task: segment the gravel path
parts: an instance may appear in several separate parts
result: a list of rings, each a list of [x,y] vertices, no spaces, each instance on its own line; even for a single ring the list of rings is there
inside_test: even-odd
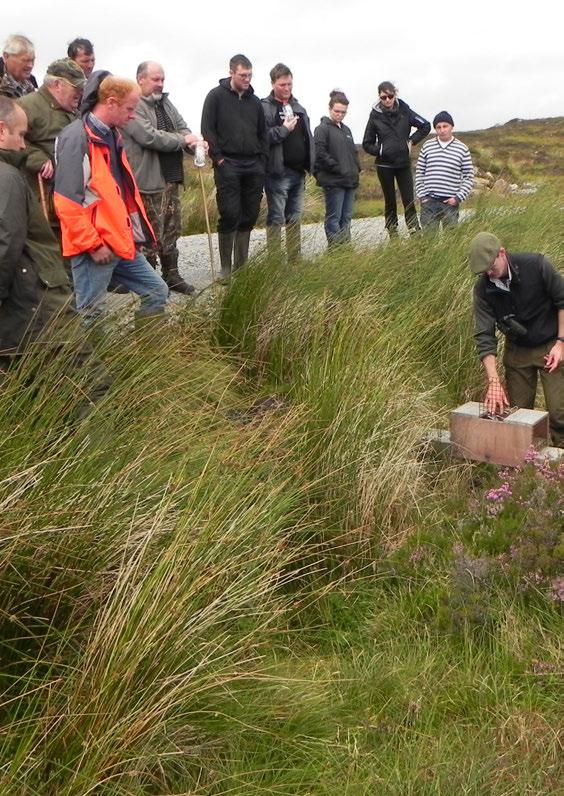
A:
[[[208,237],[200,234],[182,237],[177,241],[180,254],[179,263],[179,270],[184,279],[200,290],[212,282]],[[384,217],[370,218],[353,220],[351,229],[353,243],[360,249],[380,244],[388,238],[384,230]],[[325,250],[327,244],[323,224],[302,225],[302,250],[305,257],[317,254]],[[266,233],[264,229],[254,229],[251,235],[250,253],[255,254],[266,248]],[[212,233],[215,272],[219,272],[219,255],[217,243],[217,235]],[[400,234],[407,234],[402,218],[400,220]]]
[[[177,243],[179,251],[179,270],[183,278],[197,289],[196,295],[213,282],[211,270],[208,237],[205,233],[181,237]],[[389,240],[385,230],[383,216],[353,220],[351,227],[352,241],[356,248],[360,250],[373,247]],[[316,224],[302,225],[302,251],[306,258],[320,253],[326,249],[327,244],[322,222]],[[254,229],[251,235],[250,255],[255,254],[266,248],[266,233],[264,229]],[[131,293],[127,298],[123,296],[111,295],[110,306],[113,309],[136,302]],[[171,290],[170,297],[170,309],[174,312],[175,308],[186,303],[186,297]],[[212,239],[216,277],[220,267],[217,234],[213,232]],[[404,218],[399,216],[399,235],[406,238],[408,233]],[[473,211],[461,211],[461,219],[468,213]]]
[[[177,242],[179,253],[179,270],[183,278],[196,288],[196,298],[200,291],[212,284],[212,278],[208,238],[206,234],[182,236]],[[368,248],[383,242],[388,238],[384,228],[384,221],[383,217],[352,220],[351,231],[353,244],[359,249]],[[321,253],[326,249],[327,243],[322,223],[302,225],[302,253],[307,257]],[[138,304],[138,299],[131,293],[127,295],[109,294],[107,308],[110,313],[124,313],[125,323],[132,323],[132,311]],[[266,233],[264,229],[254,229],[251,234],[250,255],[256,254],[266,248]],[[186,303],[187,297],[172,290],[169,296],[169,312],[173,314]],[[216,277],[220,267],[217,234],[213,232],[212,239]],[[402,216],[400,217],[399,235],[408,235]]]

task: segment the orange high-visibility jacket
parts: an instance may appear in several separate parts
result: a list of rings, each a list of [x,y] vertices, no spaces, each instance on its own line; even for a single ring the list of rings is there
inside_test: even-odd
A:
[[[102,245],[107,245],[119,259],[133,260],[135,256],[135,244],[144,242],[155,245],[155,237],[119,136],[117,146],[122,170],[124,191],[114,178],[110,166],[110,150],[102,138],[83,120],[77,120],[63,129],[56,142],[56,163],[54,201],[56,211],[61,223],[63,255],[68,257],[97,249]]]

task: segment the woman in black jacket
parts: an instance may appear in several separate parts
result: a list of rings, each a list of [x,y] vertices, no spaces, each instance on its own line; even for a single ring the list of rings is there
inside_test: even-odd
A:
[[[430,131],[430,123],[416,113],[403,101],[397,98],[397,89],[390,81],[383,81],[378,87],[379,101],[372,108],[363,138],[363,148],[366,152],[375,156],[378,176],[384,196],[385,204],[385,226],[391,236],[397,235],[398,220],[395,182],[397,182],[404,208],[406,223],[411,233],[417,231],[420,227],[415,206],[413,179],[410,160],[411,147],[426,137]],[[415,132],[411,135],[412,128],[416,128]]]
[[[350,241],[350,227],[354,202],[355,190],[359,182],[360,164],[358,154],[351,131],[342,121],[347,112],[349,101],[343,92],[335,90],[330,93],[329,110],[329,117],[322,117],[320,125],[314,130],[315,159],[314,172],[317,182],[323,189],[325,197],[325,230],[329,246],[339,243]]]

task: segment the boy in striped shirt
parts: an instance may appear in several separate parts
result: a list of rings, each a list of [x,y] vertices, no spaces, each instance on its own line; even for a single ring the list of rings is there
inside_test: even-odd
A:
[[[468,197],[472,189],[474,181],[474,169],[468,147],[453,136],[454,124],[452,116],[446,111],[440,111],[433,120],[433,126],[436,132],[436,138],[428,140],[422,147],[417,161],[415,186],[417,198],[421,201],[421,227],[428,231],[437,232],[441,223],[445,227],[456,225],[458,221],[460,203]]]

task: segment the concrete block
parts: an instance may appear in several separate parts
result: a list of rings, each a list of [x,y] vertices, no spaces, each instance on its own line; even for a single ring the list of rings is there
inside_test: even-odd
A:
[[[549,434],[547,412],[525,409],[516,409],[502,419],[492,419],[487,416],[483,404],[476,402],[469,402],[452,411],[450,415],[450,430],[452,455],[502,465],[517,466],[523,463],[527,451],[532,445],[538,448],[546,446]]]

